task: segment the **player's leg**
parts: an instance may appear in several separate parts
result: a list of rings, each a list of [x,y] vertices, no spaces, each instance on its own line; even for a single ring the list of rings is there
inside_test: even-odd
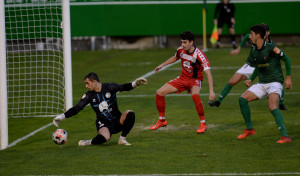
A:
[[[218,24],[217,25],[218,29],[218,33],[219,37],[217,43],[216,42],[216,47],[219,48],[220,46],[220,44],[221,40],[220,42],[222,31],[222,29],[224,24],[224,20],[222,19],[218,19]]]
[[[200,119],[200,126],[198,130],[197,129],[197,133],[202,133],[206,131],[207,129],[205,119],[203,103],[202,102],[199,94],[200,94],[201,87],[199,86],[193,86],[190,90],[192,94],[192,98],[194,102],[198,115]]]
[[[91,142],[93,145],[97,144],[101,144],[106,142],[110,140],[111,134],[108,128],[107,127],[103,127],[98,130],[98,135],[93,138]]]
[[[269,109],[272,114],[281,133],[281,137],[279,141],[276,142],[278,143],[282,143],[291,142],[291,140],[288,136],[285,125],[284,119],[282,114],[278,108],[278,105],[282,90],[282,85],[278,83],[275,83],[270,86],[268,100]]]
[[[159,115],[159,119],[156,124],[150,127],[150,130],[155,130],[161,127],[163,127],[167,125],[167,122],[165,118],[165,95],[172,93],[176,93],[178,90],[178,89],[168,83],[167,83],[161,87],[161,88],[157,90],[156,95],[156,104]]]
[[[109,127],[106,127],[104,123],[100,123],[102,122],[98,119],[96,119],[96,122],[95,122],[98,134],[91,140],[80,140],[79,142],[79,146],[93,145],[105,143],[106,141],[110,140],[110,132],[108,128]]]
[[[119,139],[118,144],[128,145],[132,145],[131,144],[127,142],[126,137],[129,132],[130,132],[134,125],[135,121],[135,113],[133,111],[129,110],[128,110],[124,112],[123,112],[120,119],[120,124],[122,127],[121,126],[122,131],[121,135]]]
[[[240,69],[236,71],[236,72],[229,81],[224,87],[221,92],[217,101],[209,102],[210,107],[211,106],[214,106],[219,107],[222,101],[228,94],[231,91],[232,87],[241,81],[247,79],[245,78],[250,78],[255,68],[250,66],[246,63],[240,68]]]
[[[219,97],[217,101],[209,102],[209,104],[210,106],[214,106],[219,107],[222,101],[229,93],[234,85],[235,85],[241,81],[246,79],[247,77],[241,74],[236,72],[231,78],[229,81],[224,87],[221,91],[219,95]]]
[[[234,49],[238,48],[236,46],[236,42],[235,29],[232,27],[229,28],[230,36],[232,41],[232,45],[233,49]]]
[[[246,128],[243,133],[238,136],[237,138],[241,139],[245,138],[250,135],[254,135],[255,133],[251,120],[251,115],[250,108],[248,104],[248,102],[254,101],[259,99],[260,98],[256,95],[260,95],[260,97],[263,97],[265,93],[263,91],[259,90],[259,87],[255,85],[251,87],[247,90],[247,91],[243,93],[239,99],[240,110],[245,122],[246,126]],[[254,91],[255,93],[255,94],[253,93]]]

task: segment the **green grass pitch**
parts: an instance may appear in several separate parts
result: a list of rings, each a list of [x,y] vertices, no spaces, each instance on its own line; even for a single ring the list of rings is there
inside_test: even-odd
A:
[[[300,58],[299,47],[279,47],[291,58],[293,89],[285,91],[285,104],[289,111],[282,111],[285,119],[287,130],[293,141],[287,144],[277,144],[280,134],[274,119],[268,109],[266,98],[250,103],[253,124],[256,131],[255,135],[242,140],[235,138],[244,130],[245,125],[239,109],[238,98],[247,88],[241,82],[231,90],[232,94],[226,97],[219,108],[208,107],[208,84],[205,76],[200,96],[204,104],[206,119],[208,130],[205,134],[195,134],[199,124],[199,120],[191,96],[184,92],[180,94],[185,96],[166,96],[166,117],[168,121],[168,127],[155,131],[151,131],[147,129],[156,122],[158,118],[155,102],[155,91],[168,81],[174,78],[180,74],[181,65],[177,64],[148,78],[148,84],[128,92],[119,93],[118,102],[121,112],[130,109],[136,112],[136,124],[127,139],[133,146],[121,146],[117,144],[119,134],[113,135],[110,141],[103,145],[79,147],[78,141],[84,139],[92,139],[96,134],[95,123],[95,115],[91,108],[87,107],[77,115],[62,122],[60,126],[68,132],[69,138],[68,142],[61,146],[54,144],[51,137],[56,128],[52,125],[30,137],[5,150],[0,151],[0,175],[108,175],[165,174],[176,174],[249,173],[273,173],[274,175],[282,173],[300,173]],[[152,50],[120,50],[72,53],[73,85],[73,100],[75,105],[86,91],[83,79],[86,74],[92,71],[98,73],[101,82],[111,82],[124,83],[129,82],[153,70],[158,65],[174,54],[177,49],[154,49]],[[217,96],[223,87],[239,67],[243,65],[249,53],[249,48],[244,48],[238,56],[229,56],[230,49],[210,50],[206,53],[211,65],[214,82],[214,90]],[[52,118],[9,118],[9,144],[14,141],[52,122]]]

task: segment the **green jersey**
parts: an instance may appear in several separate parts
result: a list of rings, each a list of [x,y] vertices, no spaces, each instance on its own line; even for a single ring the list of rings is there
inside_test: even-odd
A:
[[[282,84],[283,84],[284,80],[280,60],[284,60],[286,62],[287,74],[288,75],[290,75],[290,62],[288,57],[277,47],[272,43],[268,43],[264,42],[264,44],[262,48],[257,50],[257,46],[253,46],[248,57],[247,62],[250,66],[255,67],[255,68],[258,72],[259,83],[265,83],[278,82]]]

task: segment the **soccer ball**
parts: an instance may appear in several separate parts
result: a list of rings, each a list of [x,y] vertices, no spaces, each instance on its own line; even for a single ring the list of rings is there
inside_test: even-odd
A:
[[[63,129],[58,129],[53,133],[52,138],[54,142],[55,143],[59,145],[65,144],[66,143],[68,139],[68,135],[66,131]]]

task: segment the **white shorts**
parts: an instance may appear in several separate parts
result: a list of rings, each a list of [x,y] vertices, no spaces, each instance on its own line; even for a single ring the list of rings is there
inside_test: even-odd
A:
[[[273,83],[265,83],[267,84],[258,83],[250,87],[248,90],[249,91],[256,95],[259,99],[262,99],[263,97],[272,93],[277,93],[281,98],[283,86],[281,83],[275,82],[271,82]]]
[[[255,68],[256,67],[252,67],[246,63],[237,71],[235,72],[241,74],[245,76],[249,79],[253,72]]]

